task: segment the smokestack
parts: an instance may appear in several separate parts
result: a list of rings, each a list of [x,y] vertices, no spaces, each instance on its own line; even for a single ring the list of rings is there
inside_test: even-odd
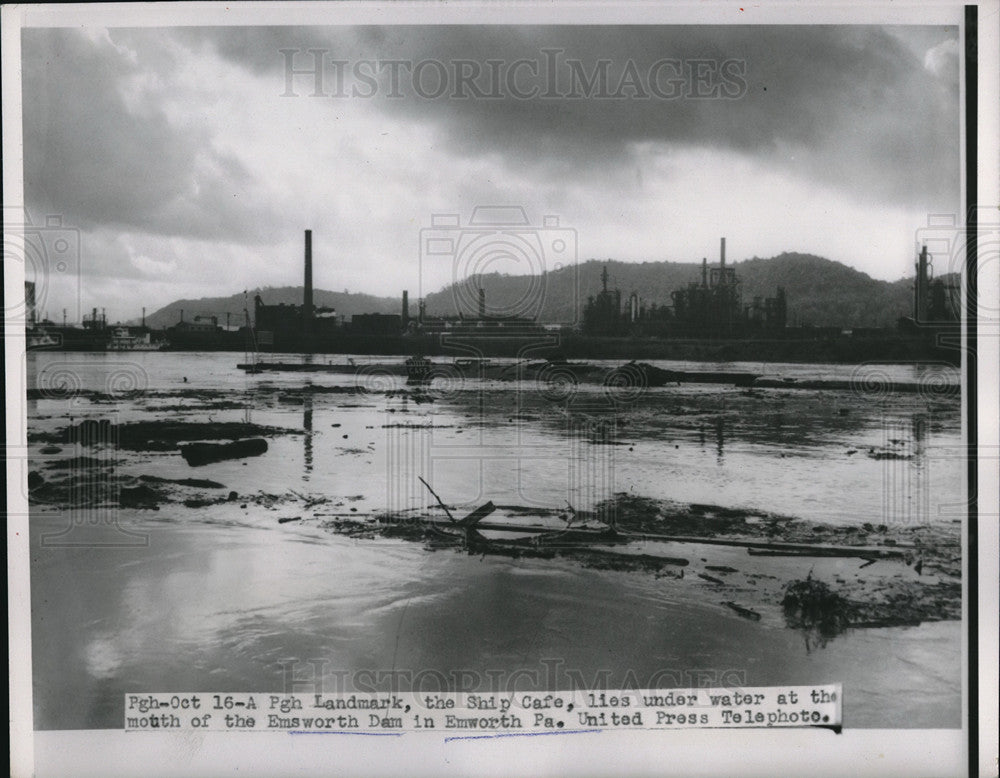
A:
[[[481,319],[485,319],[486,315],[486,304],[485,291],[481,286],[478,291],[478,317]]]
[[[707,263],[707,258],[703,257],[702,268],[702,287],[706,287],[707,285],[708,272]]]
[[[313,293],[312,270],[312,249],[311,230],[305,230],[305,253],[303,313],[306,320],[312,319],[313,314]]]
[[[924,245],[918,258],[917,267],[917,272],[915,282],[915,294],[914,317],[917,322],[922,322],[927,319],[928,285],[928,253],[926,245]]]
[[[720,266],[723,270],[726,266],[726,238],[722,236],[721,240],[720,253]]]
[[[402,295],[402,323],[404,327],[408,324],[409,320],[408,297],[408,290],[403,290]]]
[[[142,327],[145,328],[146,324],[145,326],[146,309],[144,306],[142,309]]]
[[[419,302],[419,322],[423,323],[425,317],[426,311],[426,302],[422,298]]]

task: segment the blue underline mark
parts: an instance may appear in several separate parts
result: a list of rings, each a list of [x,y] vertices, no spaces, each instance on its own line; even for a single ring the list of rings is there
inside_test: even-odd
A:
[[[301,730],[288,731],[292,735],[352,735],[375,736],[383,736],[400,737],[405,733],[383,733],[352,731],[341,731],[319,730],[315,731]]]
[[[575,734],[598,733],[604,731],[600,729],[587,729],[585,730],[561,730],[549,732],[500,733],[491,735],[480,735],[456,736],[446,737],[444,742],[463,740],[494,739],[497,738],[535,736],[558,735]]]

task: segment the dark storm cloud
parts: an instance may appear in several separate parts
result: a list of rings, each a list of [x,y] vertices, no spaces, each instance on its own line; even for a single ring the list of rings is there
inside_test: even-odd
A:
[[[955,28],[884,28],[863,26],[565,27],[434,26],[426,27],[188,29],[180,34],[214,47],[223,56],[273,80],[277,94],[286,88],[286,49],[299,50],[293,66],[304,69],[312,63],[308,49],[325,50],[327,60],[438,60],[450,67],[463,59],[483,64],[481,83],[488,83],[487,60],[530,60],[546,66],[545,49],[560,50],[562,92],[573,89],[565,62],[576,58],[585,74],[592,74],[599,59],[610,60],[611,92],[632,61],[642,80],[661,59],[745,62],[745,93],[737,99],[637,99],[626,89],[627,99],[516,99],[508,93],[500,99],[453,99],[451,90],[438,99],[417,98],[404,75],[404,99],[389,99],[389,69],[382,71],[379,93],[373,98],[385,110],[438,126],[456,155],[500,154],[511,169],[593,176],[631,159],[638,143],[668,150],[693,147],[737,151],[784,171],[844,190],[865,201],[917,206],[954,203],[958,196],[959,146],[957,67],[935,55],[926,64],[922,51],[958,36]],[[298,99],[327,100],[335,107],[344,98],[312,98],[313,76],[299,74],[292,79]],[[335,71],[327,65],[323,90],[335,92]]]
[[[243,196],[254,181],[239,160],[217,148],[211,135],[196,121],[180,123],[171,120],[157,103],[156,88],[164,89],[176,64],[165,47],[147,47],[137,58],[128,47],[116,45],[116,35],[91,37],[70,29],[32,29],[23,32],[24,181],[28,208],[67,216],[83,229],[111,225],[147,233],[252,243],[266,239],[267,208],[255,205]],[[197,105],[191,112],[212,111],[211,105]]]

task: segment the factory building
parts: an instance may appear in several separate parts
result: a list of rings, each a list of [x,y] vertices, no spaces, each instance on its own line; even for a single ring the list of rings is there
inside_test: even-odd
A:
[[[336,334],[339,327],[334,308],[316,308],[313,298],[312,230],[305,230],[303,302],[302,306],[286,304],[267,304],[259,293],[255,296],[253,327],[257,345],[279,350],[311,350],[319,339]]]
[[[407,321],[407,335],[445,335],[451,338],[461,336],[473,339],[480,338],[514,339],[535,337],[545,333],[545,328],[533,319],[519,316],[490,314],[487,309],[486,292],[482,287],[477,287],[476,310],[474,315],[459,310],[457,315],[432,317],[427,315],[425,301],[419,301],[417,320],[410,320],[406,310],[407,293],[404,291],[404,317]]]
[[[779,287],[774,298],[755,297],[748,305],[743,305],[740,280],[735,268],[726,262],[726,240],[723,236],[720,243],[719,266],[709,266],[707,258],[703,258],[700,279],[672,292],[670,305],[644,304],[633,291],[623,309],[621,291],[608,289],[607,269],[602,270],[602,290],[595,296],[589,297],[583,313],[583,330],[585,334],[599,336],[624,336],[631,335],[698,338],[705,337],[738,337],[756,334],[777,334],[785,330],[787,319],[787,303],[784,289]]]

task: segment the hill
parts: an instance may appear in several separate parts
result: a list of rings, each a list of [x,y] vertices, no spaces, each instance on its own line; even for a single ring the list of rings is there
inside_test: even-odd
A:
[[[788,303],[789,324],[853,327],[895,326],[898,317],[910,314],[912,306],[912,278],[893,282],[880,281],[840,263],[812,255],[785,253],[770,259],[755,258],[734,264],[741,282],[744,304],[756,297],[773,297],[779,284],[785,287]],[[547,273],[537,293],[530,291],[530,277],[491,274],[480,277],[489,308],[510,310],[523,301],[541,298],[538,316],[542,321],[575,321],[588,297],[600,292],[602,269],[607,266],[610,289],[620,289],[624,300],[634,291],[644,303],[669,304],[671,292],[701,279],[701,263],[646,262],[642,263],[590,260],[582,264]],[[427,297],[427,311],[433,314],[454,313],[457,300],[471,300],[467,290],[456,291],[450,287]]]
[[[155,329],[169,327],[179,322],[181,310],[185,320],[191,320],[196,316],[217,316],[221,325],[225,324],[227,312],[233,327],[244,322],[243,308],[247,306],[252,314],[254,296],[259,293],[266,304],[292,304],[301,305],[303,297],[303,287],[269,287],[247,291],[245,298],[243,292],[226,297],[211,297],[194,300],[186,299],[174,301],[146,317],[147,326]],[[401,302],[395,299],[359,293],[334,292],[325,290],[314,289],[314,302],[317,307],[333,307],[339,314],[352,315],[359,313],[399,313]]]
[[[786,287],[789,323],[847,327],[894,327],[898,317],[910,314],[912,305],[912,278],[887,283],[837,262],[809,254],[787,253],[771,258],[755,258],[735,263],[745,304],[756,296],[773,297],[779,285]],[[600,292],[602,268],[607,267],[610,289],[621,289],[623,300],[635,291],[645,304],[669,305],[671,292],[700,279],[700,263],[663,262],[628,263],[592,259],[580,264],[545,273],[542,277],[486,274],[478,280],[486,292],[488,310],[494,312],[528,311],[544,322],[577,322],[587,298]],[[147,316],[147,325],[156,328],[170,326],[179,321],[182,309],[186,320],[198,315],[217,315],[222,325],[229,311],[232,325],[243,322],[244,294],[225,297],[178,300]],[[401,302],[399,298],[314,290],[315,305],[335,308],[339,314],[376,313],[399,313]],[[427,310],[430,315],[455,314],[457,301],[461,301],[466,315],[475,315],[475,290],[450,287],[426,296]],[[279,287],[249,291],[246,298],[250,306],[258,291],[268,304],[302,304],[302,287]],[[417,299],[411,297],[411,315],[417,315]]]

